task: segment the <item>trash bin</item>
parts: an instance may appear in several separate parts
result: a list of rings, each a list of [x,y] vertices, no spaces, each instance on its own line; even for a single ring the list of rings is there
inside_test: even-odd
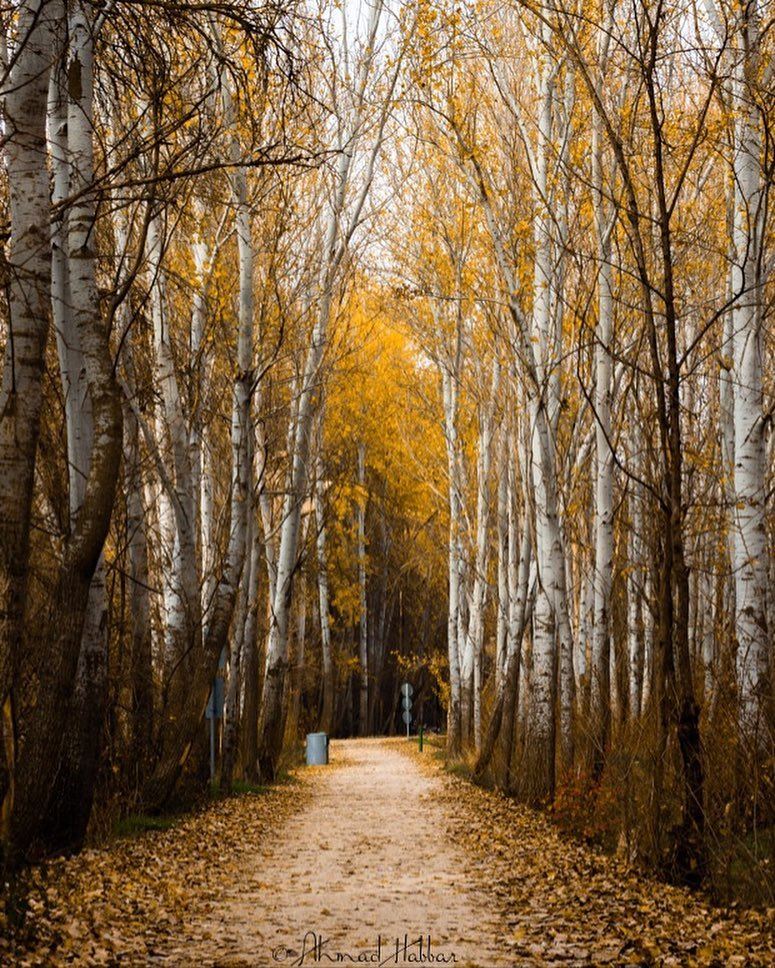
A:
[[[322,732],[307,734],[306,741],[306,761],[307,765],[324,765],[328,763],[328,738],[326,733]]]

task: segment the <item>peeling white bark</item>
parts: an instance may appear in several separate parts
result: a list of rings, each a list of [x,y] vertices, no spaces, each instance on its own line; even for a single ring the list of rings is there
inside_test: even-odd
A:
[[[734,159],[735,194],[733,236],[732,290],[735,297],[732,314],[734,352],[735,540],[737,667],[741,730],[763,741],[767,697],[765,693],[769,655],[769,631],[767,626],[768,554],[765,514],[766,462],[762,389],[762,332],[764,291],[761,270],[764,195],[762,181],[762,123],[756,98],[757,71],[760,54],[760,15],[755,1],[746,5],[735,28],[734,45],[733,103],[735,132]]]
[[[323,693],[321,709],[320,729],[330,735],[333,726],[334,702],[334,677],[331,635],[331,624],[329,597],[327,543],[327,532],[323,496],[323,469],[321,455],[318,447],[316,480],[313,494],[317,534],[316,539],[318,588],[322,660],[322,685]]]
[[[461,731],[461,689],[460,646],[458,640],[460,601],[459,529],[460,523],[460,497],[458,477],[458,447],[457,428],[458,394],[457,373],[450,373],[446,367],[441,368],[445,440],[447,459],[449,502],[448,571],[449,590],[448,595],[448,656],[450,683],[450,695],[447,713],[447,746],[449,754],[454,756],[459,754],[462,736]]]

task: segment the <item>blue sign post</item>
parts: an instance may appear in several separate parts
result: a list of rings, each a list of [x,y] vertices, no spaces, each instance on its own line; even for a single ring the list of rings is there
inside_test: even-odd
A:
[[[406,734],[408,740],[410,735],[410,726],[412,719],[411,706],[412,708],[412,696],[414,691],[412,686],[409,682],[404,682],[401,687],[403,714],[403,721],[406,726]]]
[[[213,783],[216,775],[216,762],[217,728],[216,721],[223,719],[227,651],[225,646],[220,656],[219,665],[211,690],[206,709],[205,714],[210,723],[210,778]]]

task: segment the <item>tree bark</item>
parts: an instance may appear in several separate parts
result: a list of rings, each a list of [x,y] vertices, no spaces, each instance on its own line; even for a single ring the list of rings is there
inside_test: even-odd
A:
[[[357,509],[357,521],[358,543],[357,549],[358,569],[359,601],[359,657],[360,671],[359,732],[362,737],[370,733],[369,722],[369,679],[370,673],[369,652],[366,542],[366,509],[367,497],[366,490],[365,445],[360,441],[357,448],[357,471],[359,490]]]
[[[322,462],[319,445],[316,466],[317,470],[313,496],[316,525],[317,574],[321,636],[322,686],[322,699],[319,729],[329,735],[333,729],[335,689],[330,622],[327,547],[327,533],[322,491],[324,482]]]
[[[451,759],[458,757],[462,750],[461,711],[461,675],[460,671],[458,633],[460,601],[460,579],[458,533],[460,508],[459,503],[457,444],[457,412],[458,390],[456,374],[442,368],[445,438],[447,455],[449,500],[449,530],[448,555],[449,567],[448,631],[449,697],[447,712],[447,756]]]
[[[762,136],[756,90],[760,43],[759,12],[755,1],[746,5],[736,26],[733,101],[735,123],[733,251],[732,286],[735,301],[732,308],[734,359],[734,499],[737,660],[740,730],[753,747],[763,746],[767,733],[766,710],[769,698],[768,681],[770,641],[767,620],[768,574],[768,543],[765,518],[766,494],[766,457],[762,386],[762,324],[763,320],[762,239],[765,198],[761,175]]]
[[[596,463],[595,494],[595,561],[593,575],[594,596],[591,679],[591,717],[593,773],[599,777],[604,763],[611,717],[611,681],[610,666],[613,658],[610,628],[610,605],[613,564],[613,456],[611,448],[611,347],[613,316],[613,276],[610,253],[608,216],[605,203],[603,176],[604,159],[600,118],[594,112],[592,150],[595,214],[598,254],[598,317],[595,338],[595,395]],[[601,66],[598,82],[602,90],[603,71]]]
[[[73,525],[82,509],[94,441],[94,425],[89,384],[79,334],[84,328],[99,329],[102,323],[96,285],[96,263],[95,242],[96,202],[93,192],[93,30],[84,5],[76,1],[71,8],[68,25],[66,145],[62,161],[51,145],[57,169],[64,168],[68,193],[79,199],[69,207],[64,223],[67,233],[67,252],[59,255],[67,304],[57,300],[54,304],[68,431],[68,462],[70,473],[70,512]],[[107,695],[107,610],[104,560],[99,560],[90,587],[74,690],[67,719],[67,731],[51,797],[51,808],[44,824],[46,843],[54,850],[80,847],[86,832],[97,773]],[[62,89],[64,74],[57,78],[57,96]],[[57,104],[66,99],[56,96]]]
[[[23,635],[23,619],[27,595],[30,522],[42,403],[42,379],[45,349],[51,313],[51,257],[49,245],[50,202],[46,142],[46,119],[49,78],[54,52],[54,28],[61,14],[61,5],[38,0],[28,0],[18,5],[18,36],[22,40],[11,67],[3,95],[5,141],[4,152],[9,185],[10,234],[6,283],[8,295],[9,315],[0,404],[0,708],[2,712],[4,767],[0,781],[0,838],[7,846],[15,791],[17,729],[13,692]]]
[[[514,505],[515,499],[514,462],[509,463],[507,476],[508,538],[509,549],[507,578],[509,591],[507,637],[504,668],[484,742],[474,769],[474,778],[480,779],[495,756],[494,776],[496,785],[505,791],[510,788],[515,725],[519,698],[522,642],[529,617],[528,607],[530,564],[532,555],[530,521],[526,503],[518,563],[516,550],[518,530]]]
[[[126,526],[126,538],[129,561],[129,608],[131,623],[130,661],[131,729],[131,758],[133,770],[132,782],[136,790],[140,789],[145,776],[153,735],[153,676],[149,589],[148,552],[145,513],[142,497],[143,491],[140,470],[140,452],[139,429],[131,407],[124,406],[125,445],[124,452],[124,469],[127,505]]]

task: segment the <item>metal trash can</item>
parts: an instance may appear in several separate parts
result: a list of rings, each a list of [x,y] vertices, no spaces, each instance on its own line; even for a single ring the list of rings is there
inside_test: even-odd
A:
[[[326,733],[322,732],[316,733],[308,733],[306,739],[306,761],[307,765],[324,765],[328,763],[328,738]]]

